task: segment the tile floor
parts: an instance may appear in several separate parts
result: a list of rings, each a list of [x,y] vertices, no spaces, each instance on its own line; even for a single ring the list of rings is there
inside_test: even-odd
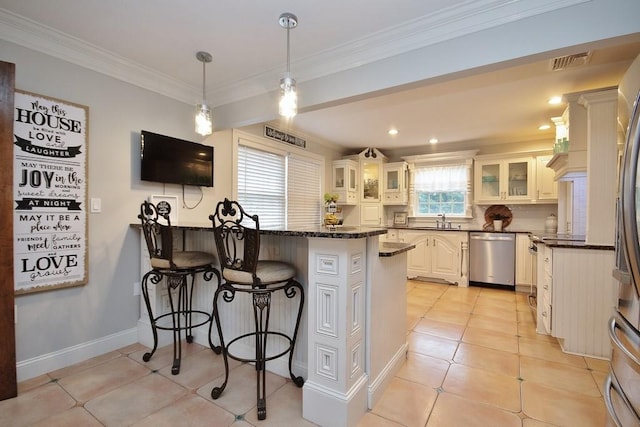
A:
[[[603,426],[605,421],[605,409],[601,392],[608,368],[607,361],[564,354],[555,339],[536,334],[534,320],[525,294],[482,288],[466,288],[414,281],[407,281],[408,308],[407,323],[409,350],[407,360],[375,407],[361,419],[358,427],[410,426],[431,427],[448,426],[536,427],[549,426]],[[289,380],[270,374],[267,383],[267,420],[258,421],[255,406],[255,372],[249,365],[234,363],[228,388],[220,399],[212,402],[209,391],[223,372],[221,358],[205,347],[195,344],[187,345],[180,375],[171,375],[171,346],[160,349],[148,364],[141,361],[146,348],[136,344],[66,368],[20,383],[18,397],[0,402],[0,426],[189,426],[312,426],[301,415],[301,391]]]

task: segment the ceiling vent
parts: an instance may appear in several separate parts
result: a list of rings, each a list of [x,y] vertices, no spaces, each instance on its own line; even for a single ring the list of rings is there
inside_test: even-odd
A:
[[[580,53],[558,57],[551,59],[549,66],[551,71],[561,71],[569,68],[573,68],[585,65],[588,63],[591,57],[591,52],[584,52]]]

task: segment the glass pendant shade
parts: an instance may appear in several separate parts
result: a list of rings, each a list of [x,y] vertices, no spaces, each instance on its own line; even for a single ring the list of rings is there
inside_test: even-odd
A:
[[[295,79],[289,76],[281,79],[281,97],[279,103],[279,114],[286,118],[290,118],[294,117],[297,113],[297,101],[296,84]]]
[[[195,132],[203,136],[206,136],[212,134],[212,120],[211,111],[209,107],[205,104],[196,104],[195,127]]]

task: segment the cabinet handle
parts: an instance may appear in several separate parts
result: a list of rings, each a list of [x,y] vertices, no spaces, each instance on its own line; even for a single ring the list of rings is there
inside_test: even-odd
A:
[[[543,317],[547,317],[547,313],[545,310],[542,314]]]
[[[545,284],[543,287],[543,289],[548,290],[548,285]]]

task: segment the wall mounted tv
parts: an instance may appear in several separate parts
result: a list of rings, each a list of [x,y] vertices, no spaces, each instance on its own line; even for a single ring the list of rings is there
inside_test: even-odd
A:
[[[213,187],[213,147],[141,130],[141,180],[176,184]]]

